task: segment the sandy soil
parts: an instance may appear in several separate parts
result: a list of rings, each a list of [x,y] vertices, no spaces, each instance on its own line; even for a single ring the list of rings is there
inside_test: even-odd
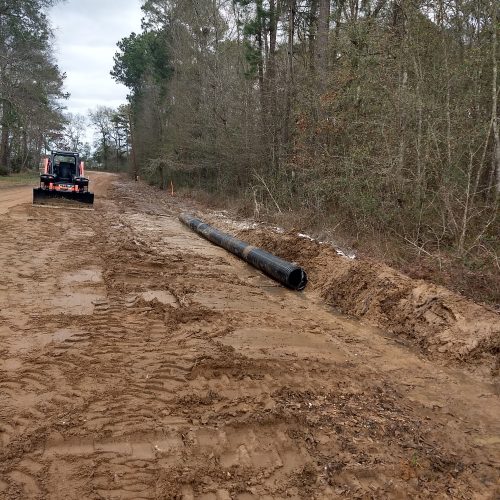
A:
[[[7,213],[9,209],[21,203],[27,203],[31,201],[32,197],[32,187],[10,187],[2,186],[0,181],[0,215]]]
[[[405,317],[403,336],[392,323],[384,330],[340,314],[331,306],[342,298],[326,293],[332,288],[313,267],[311,288],[303,294],[285,290],[245,264],[187,230],[177,219],[178,212],[193,207],[142,185],[123,181],[109,174],[94,174],[95,212],[31,207],[30,188],[19,189],[14,202],[0,195],[0,207],[7,207],[0,220],[0,499],[191,499],[210,500],[370,498],[498,498],[500,494],[500,399],[490,361],[495,354],[493,336],[496,318],[474,308],[486,325],[468,338],[489,330],[483,359],[489,370],[470,370],[468,364],[478,359],[467,354],[447,366],[445,349],[435,358],[405,339],[410,336]],[[372,307],[389,309],[398,301],[377,300],[377,287],[362,286],[344,271],[343,300],[369,289],[372,298],[361,317],[373,321]],[[440,304],[439,293],[424,312]],[[461,312],[474,305],[460,303]],[[419,321],[414,330],[426,330]],[[457,358],[452,347],[449,360]]]

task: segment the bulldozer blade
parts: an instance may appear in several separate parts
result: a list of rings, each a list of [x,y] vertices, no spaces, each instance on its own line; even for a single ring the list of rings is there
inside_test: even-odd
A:
[[[62,200],[68,200],[75,201],[86,204],[93,205],[94,201],[94,193],[87,192],[81,193],[77,192],[48,190],[39,188],[33,188],[33,204],[43,204],[48,202],[49,204],[53,201]]]

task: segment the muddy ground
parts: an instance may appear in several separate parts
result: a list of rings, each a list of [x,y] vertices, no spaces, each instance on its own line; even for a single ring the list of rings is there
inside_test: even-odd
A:
[[[388,300],[377,297],[385,285],[393,290],[391,271],[374,272],[374,264],[364,264],[369,275],[364,286],[345,260],[328,273],[330,283],[318,272],[320,261],[331,270],[334,257],[310,253],[312,284],[304,294],[285,290],[247,265],[189,231],[176,220],[180,210],[201,209],[148,188],[107,174],[91,174],[96,196],[95,212],[31,207],[29,188],[0,189],[0,499],[199,499],[210,500],[372,498],[498,498],[500,494],[500,399],[495,367],[497,314],[435,290],[433,297],[415,295],[413,282],[398,282]],[[437,324],[433,314],[445,308],[456,317],[441,328],[426,330],[425,323]],[[246,234],[280,251],[276,235]],[[412,317],[413,305],[424,304],[418,322]],[[409,308],[398,322],[390,311],[401,311],[401,305]],[[462,327],[466,323],[466,342],[457,341]],[[479,318],[481,325],[473,327],[471,317]]]

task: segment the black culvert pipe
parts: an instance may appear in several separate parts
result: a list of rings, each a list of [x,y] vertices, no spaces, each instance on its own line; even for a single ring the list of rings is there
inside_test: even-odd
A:
[[[185,214],[181,214],[178,219],[194,231],[213,243],[224,248],[232,253],[276,280],[285,286],[294,290],[300,290],[304,289],[307,283],[307,276],[305,271],[300,267],[295,264],[286,261],[270,253],[256,247],[250,245],[240,240],[220,231],[198,219],[192,216]]]

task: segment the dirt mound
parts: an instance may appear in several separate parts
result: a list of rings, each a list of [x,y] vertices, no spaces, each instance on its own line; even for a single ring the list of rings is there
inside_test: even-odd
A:
[[[270,231],[243,230],[238,234],[242,239],[303,266],[308,273],[311,288],[318,291],[329,304],[339,308],[343,312],[366,320],[372,324],[412,339],[424,350],[433,355],[452,358],[470,363],[479,361],[498,369],[500,348],[500,318],[498,314],[468,300],[442,287],[420,280],[412,279],[379,262],[367,259],[351,259],[340,256],[333,247],[290,234],[275,234]]]

